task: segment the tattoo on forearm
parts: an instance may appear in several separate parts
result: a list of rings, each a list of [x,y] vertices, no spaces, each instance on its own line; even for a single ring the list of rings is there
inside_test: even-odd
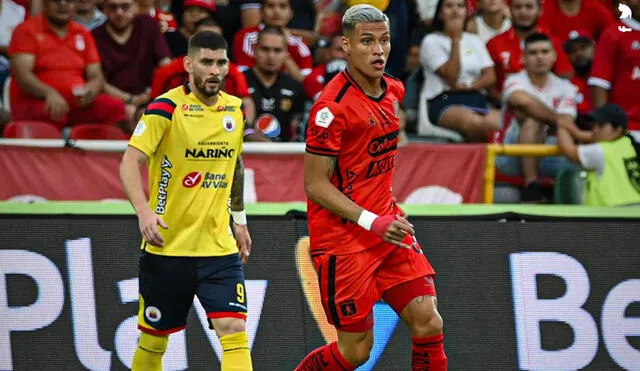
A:
[[[243,161],[241,156],[238,156],[237,162],[234,173],[232,186],[230,198],[230,206],[231,210],[235,211],[239,211],[244,210],[244,166]]]
[[[335,171],[336,166],[336,162],[337,158],[335,157],[327,157],[327,174],[328,178],[331,178],[333,175]]]

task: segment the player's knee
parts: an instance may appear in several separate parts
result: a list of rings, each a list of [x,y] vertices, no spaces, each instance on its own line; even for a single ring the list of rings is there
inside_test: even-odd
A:
[[[246,327],[244,319],[234,318],[221,318],[219,319],[212,320],[212,323],[218,337],[221,337],[227,335],[246,331]]]
[[[370,353],[373,346],[373,338],[372,334],[366,336],[351,344],[346,344],[344,347],[339,340],[338,345],[341,352],[344,356],[352,365],[357,366],[361,365],[367,362],[370,356]]]
[[[429,336],[436,335],[442,332],[443,326],[443,319],[437,311],[431,311],[420,316],[416,316],[411,326],[411,332],[414,337],[424,337]]]
[[[143,349],[155,353],[163,353],[166,351],[168,344],[168,336],[157,336],[142,332],[139,339],[138,346]]]

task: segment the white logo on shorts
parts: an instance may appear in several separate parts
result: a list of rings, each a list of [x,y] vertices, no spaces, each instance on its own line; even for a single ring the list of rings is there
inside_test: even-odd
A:
[[[153,306],[150,306],[145,309],[145,317],[151,322],[159,322],[162,316],[161,312],[157,307]]]

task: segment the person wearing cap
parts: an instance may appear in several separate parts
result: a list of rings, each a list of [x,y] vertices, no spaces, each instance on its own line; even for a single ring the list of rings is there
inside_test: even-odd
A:
[[[182,14],[182,20],[181,25],[177,31],[165,33],[166,40],[173,58],[181,57],[186,55],[188,50],[188,40],[196,31],[196,23],[204,18],[213,17],[216,9],[215,0],[184,0],[184,11]]]
[[[605,104],[595,111],[588,114],[587,118],[595,125],[591,133],[586,133],[580,130],[570,122],[561,120],[558,124],[558,144],[563,154],[572,161],[579,164],[588,171],[584,203],[590,206],[621,206],[635,204],[640,204],[640,145],[627,131],[627,116],[620,106],[613,104]],[[593,143],[576,145],[574,139]]]
[[[577,103],[578,105],[578,114],[583,115],[593,110],[592,103],[591,89],[587,83],[593,61],[595,49],[595,42],[590,35],[583,31],[571,31],[569,38],[564,44],[564,51],[569,57],[575,71],[575,74],[571,81],[578,89]]]

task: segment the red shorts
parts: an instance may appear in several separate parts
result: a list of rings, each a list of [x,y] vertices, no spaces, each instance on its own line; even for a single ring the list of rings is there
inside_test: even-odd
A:
[[[325,313],[329,322],[342,332],[362,332],[370,330],[373,326],[373,305],[382,298],[399,314],[413,298],[424,295],[436,296],[434,280],[435,272],[427,259],[421,251],[410,250],[384,243],[366,250],[346,255],[330,255],[324,254],[313,257],[314,266],[319,278],[321,298]]]
[[[58,120],[51,119],[45,110],[45,101],[40,99],[22,99],[17,102],[11,101],[11,113],[14,121],[23,121],[32,120],[49,122],[57,126],[61,129],[67,126],[71,126],[75,124],[88,124],[93,123],[116,124],[127,119],[124,103],[118,99],[105,94],[98,94],[89,106],[81,108],[77,107],[73,102],[68,102],[70,107],[69,113]]]

